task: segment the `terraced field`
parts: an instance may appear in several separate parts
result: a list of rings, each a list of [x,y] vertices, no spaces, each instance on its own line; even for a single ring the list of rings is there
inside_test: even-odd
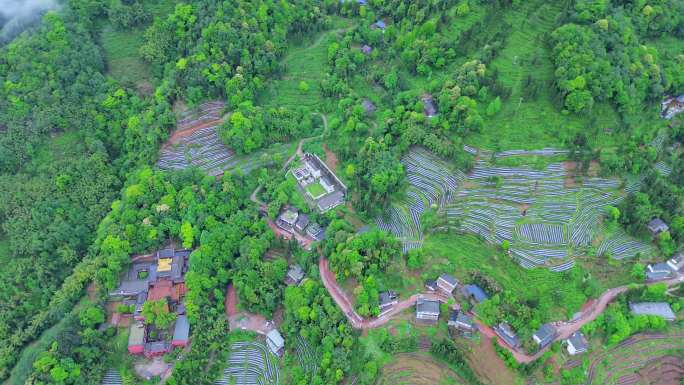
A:
[[[299,364],[306,372],[310,374],[314,374],[318,371],[318,367],[319,359],[314,351],[306,340],[300,336],[298,336],[295,348],[297,353],[296,358]]]
[[[279,385],[279,374],[277,362],[273,355],[268,351],[266,346],[260,342],[245,341],[231,343],[231,348],[230,355],[228,359],[228,365],[224,370],[223,377],[215,382],[216,385]]]
[[[589,371],[587,384],[624,385],[649,384],[679,384],[684,374],[684,364],[681,353],[684,349],[684,334],[676,335],[637,335],[627,340],[605,353],[591,357],[592,363]]]
[[[273,164],[285,158],[290,151],[289,145],[285,144],[276,145],[271,148],[258,151],[247,155],[237,156],[234,151],[226,147],[218,135],[217,128],[222,122],[222,112],[225,105],[221,102],[209,102],[200,106],[197,110],[189,112],[177,122],[177,129],[161,150],[157,166],[162,169],[169,170],[178,170],[196,167],[210,175],[216,176],[226,172],[232,172],[240,170],[244,173],[248,173],[254,169]]]
[[[477,234],[493,244],[499,245],[505,241],[509,241],[511,254],[525,269],[544,265],[553,271],[565,271],[574,265],[574,256],[585,254],[594,240],[603,233],[600,220],[606,206],[618,204],[623,197],[617,180],[592,177],[584,178],[579,185],[566,186],[566,172],[562,163],[551,163],[544,169],[538,170],[527,167],[501,167],[482,160],[477,161],[473,170],[467,175],[451,167],[444,161],[422,148],[414,148],[402,159],[410,186],[404,201],[395,202],[385,214],[376,220],[378,227],[393,233],[404,242],[405,251],[422,245],[423,233],[419,218],[430,207],[435,207],[445,214],[449,225],[461,231]],[[598,246],[598,252],[617,259],[630,258],[639,253],[648,254],[653,251],[650,244],[633,238],[619,230],[604,238]],[[496,154],[495,158],[522,155],[552,156],[562,154],[562,150],[547,149],[531,151],[508,151]],[[468,147],[467,152],[478,153],[476,149]]]

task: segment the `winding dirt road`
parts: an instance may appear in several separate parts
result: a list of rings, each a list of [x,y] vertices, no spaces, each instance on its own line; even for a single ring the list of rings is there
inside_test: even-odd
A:
[[[339,287],[334,274],[330,271],[328,260],[322,257],[319,260],[319,271],[324,285],[330,294],[346,316],[354,328],[359,329],[368,329],[380,327],[388,322],[396,315],[408,308],[414,306],[418,298],[437,300],[441,302],[447,302],[448,298],[446,296],[434,293],[415,294],[405,300],[401,301],[395,305],[389,310],[383,313],[378,318],[365,319],[356,313],[351,302],[344,291]]]

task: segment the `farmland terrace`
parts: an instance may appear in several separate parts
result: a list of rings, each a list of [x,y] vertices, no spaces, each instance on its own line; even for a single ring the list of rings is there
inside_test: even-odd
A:
[[[270,353],[265,345],[259,342],[244,342],[235,342],[231,344],[227,366],[224,370],[223,377],[215,382],[216,385],[279,385],[279,374],[277,360]]]
[[[587,384],[614,384],[631,385],[645,383],[653,383],[649,380],[657,379],[663,381],[656,383],[669,384],[677,384],[684,371],[684,362],[678,357],[672,355],[676,352],[681,352],[684,347],[684,332],[675,334],[639,334],[631,337],[608,351],[590,356],[591,363],[588,373]]]
[[[195,167],[210,175],[214,176],[239,169],[244,173],[248,173],[253,170],[273,163],[278,156],[283,157],[289,152],[289,146],[283,145],[241,156],[236,155],[234,151],[225,146],[218,133],[217,129],[223,122],[222,115],[225,105],[219,100],[202,104],[195,110],[187,112],[182,118],[177,121],[177,128],[165,145],[161,149],[157,165],[160,169],[169,170],[180,170]]]
[[[402,158],[409,186],[406,199],[393,203],[387,212],[376,220],[378,227],[394,234],[404,242],[404,250],[422,246],[423,232],[420,222],[421,215],[430,207],[437,207],[448,219],[448,226],[479,235],[492,244],[499,245],[508,240],[511,254],[525,269],[543,266],[553,271],[562,271],[572,268],[575,256],[583,255],[602,232],[601,218],[607,206],[619,203],[624,197],[618,180],[586,176],[581,182],[567,183],[568,175],[563,163],[551,163],[541,170],[524,166],[502,167],[480,159],[469,174],[453,168],[446,162],[423,148],[413,148]],[[639,253],[647,255],[653,252],[652,245],[629,236],[619,229],[602,238],[598,246],[598,253],[618,259],[629,258]],[[564,154],[564,150],[545,149],[532,151],[514,150],[499,153],[485,157],[499,159],[520,155],[553,156]],[[466,147],[466,152],[479,153],[476,149]]]

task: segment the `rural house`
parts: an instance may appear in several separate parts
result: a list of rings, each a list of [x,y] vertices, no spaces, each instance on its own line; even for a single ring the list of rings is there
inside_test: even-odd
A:
[[[145,326],[142,324],[136,323],[129,328],[128,348],[128,352],[131,354],[144,354],[145,336]]]
[[[659,218],[654,218],[648,223],[647,227],[653,236],[656,236],[663,232],[665,232],[669,230],[669,228],[667,224]]]
[[[371,46],[367,45],[363,45],[361,48],[362,53],[366,54],[367,55],[371,53],[372,53],[373,48]],[[365,103],[365,100],[364,101]]]
[[[398,297],[396,291],[386,291],[379,293],[379,303],[380,311],[382,312],[390,308],[398,303]]]
[[[378,20],[373,24],[371,25],[371,29],[379,29],[384,33],[386,28],[386,24],[384,20]]]
[[[286,278],[286,283],[289,285],[297,285],[302,281],[304,277],[304,273],[302,268],[298,264],[294,264],[289,267]]]
[[[436,300],[431,300],[422,298],[418,298],[416,305],[416,316],[417,320],[429,322],[435,322],[439,319],[440,311],[440,302]]]
[[[312,222],[307,226],[306,230],[306,234],[311,238],[316,241],[320,241],[320,240],[324,239],[325,234],[323,229],[322,229],[318,223]]]
[[[680,252],[667,261],[668,266],[670,267],[673,272],[679,272],[684,266],[684,253]]]
[[[370,114],[374,112],[376,109],[375,105],[369,100],[369,99],[365,98],[364,99],[362,102],[362,106],[366,114]]]
[[[507,344],[512,348],[517,349],[520,344],[519,340],[517,336],[510,326],[506,323],[501,323],[493,327],[496,334]]]
[[[186,315],[181,315],[176,318],[174,328],[174,332],[172,342],[172,346],[176,347],[179,346],[183,347],[188,345],[189,333],[190,325]]]
[[[425,286],[428,291],[432,291],[433,292],[437,290],[437,281],[435,280],[428,280],[425,282]]]
[[[542,349],[548,345],[553,342],[557,335],[557,331],[555,327],[548,323],[541,326],[533,335],[533,339]]]
[[[436,284],[439,289],[447,294],[451,294],[458,284],[458,282],[456,278],[448,274],[441,274],[437,280]]]
[[[673,275],[673,271],[668,263],[659,263],[655,264],[648,264],[645,270],[646,279],[648,282],[661,280],[669,278]]]
[[[670,306],[667,302],[642,302],[638,303],[630,303],[629,306],[632,314],[637,315],[650,315],[659,316],[663,318],[667,321],[674,321],[676,317],[673,311]]]
[[[297,211],[291,208],[287,208],[280,213],[276,221],[276,225],[285,231],[292,232],[298,219],[299,215]]]
[[[284,351],[284,340],[281,335],[277,329],[274,329],[267,333],[266,337],[266,341],[268,346],[272,353],[280,357]]]
[[[464,286],[464,294],[471,300],[478,304],[488,299],[488,296],[480,286],[473,284],[469,284]]]
[[[448,322],[448,326],[452,327],[466,335],[471,335],[475,331],[475,327],[471,317],[464,312],[454,309],[450,309],[450,316]]]
[[[305,214],[299,214],[295,224],[294,226],[295,230],[299,232],[300,233],[304,233],[306,228],[307,227],[309,223],[309,219],[307,215]]]
[[[570,355],[575,355],[583,353],[588,350],[588,345],[587,341],[584,336],[580,331],[576,331],[578,332],[573,333],[570,338],[565,341],[567,345],[566,348]]]

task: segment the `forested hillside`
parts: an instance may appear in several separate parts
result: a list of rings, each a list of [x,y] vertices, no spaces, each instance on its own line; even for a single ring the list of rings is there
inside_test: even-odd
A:
[[[489,337],[452,343],[447,326],[425,326],[413,321],[415,298],[429,281],[446,271],[482,287],[493,297],[475,306],[455,293],[439,305],[445,322],[457,300],[484,327],[508,321],[526,341],[518,354],[533,354],[532,334],[545,322],[561,322],[612,286],[643,283],[644,264],[666,261],[678,251],[684,239],[683,114],[664,120],[663,99],[684,94],[684,0],[415,0],[281,0],[65,0],[34,25],[0,47],[0,264],[0,379],[10,384],[100,384],[104,373],[116,372],[125,384],[159,383],[160,377],[142,380],[138,363],[126,350],[129,329],[112,322],[112,313],[131,314],[107,301],[136,255],[147,255],[169,245],[191,250],[184,282],[183,309],[190,323],[190,346],[169,351],[162,360],[172,364],[163,377],[168,385],[212,384],[222,377],[232,345],[263,337],[233,328],[227,303],[238,300],[237,311],[276,323],[286,341],[284,357],[277,359],[276,384],[373,384],[393,382],[386,369],[403,353],[442,362],[451,383],[493,383],[478,365],[481,344],[491,342]],[[543,190],[557,187],[551,197],[574,209],[582,204],[582,184],[606,202],[595,215],[591,239],[562,251],[573,258],[566,271],[521,263],[495,230],[499,217],[470,231],[465,213],[449,216],[447,203],[468,201],[466,189],[493,189],[485,204],[466,213],[473,216],[514,204],[515,225],[535,224],[535,200],[543,201]],[[161,148],[180,148],[173,132],[198,106],[209,101],[224,101],[212,127],[191,128],[203,139],[247,160],[262,153],[258,169],[210,176],[195,168],[171,171],[155,168]],[[486,346],[510,379],[568,383],[585,381],[579,369],[560,367],[559,342],[535,363],[522,364],[505,348]],[[344,185],[343,203],[330,210],[317,210],[291,170],[304,167],[302,153],[316,153],[335,178],[321,189]],[[628,309],[624,299],[586,329],[596,343],[614,344],[641,330],[665,330],[662,322],[630,318],[631,329],[615,325]],[[279,213],[294,208],[325,230],[309,243],[283,236]],[[643,242],[643,251],[619,260],[600,246],[617,234]],[[633,289],[628,298],[668,301],[678,313],[683,303],[680,291]],[[379,293],[395,289],[409,305],[386,319],[380,318]],[[522,171],[529,177],[557,173],[507,194],[501,185]],[[299,264],[305,277],[301,284],[287,286],[288,265]],[[662,218],[670,229],[652,237],[647,227],[653,218]],[[570,218],[554,212],[559,237],[566,240]],[[328,261],[341,294],[324,281]],[[190,144],[182,155],[189,165],[197,149]],[[487,166],[491,176],[466,179]],[[289,149],[272,156],[270,150],[281,143]],[[564,188],[573,191],[572,202],[563,199]],[[412,158],[418,148],[431,156]],[[346,309],[339,296],[351,298]]]

